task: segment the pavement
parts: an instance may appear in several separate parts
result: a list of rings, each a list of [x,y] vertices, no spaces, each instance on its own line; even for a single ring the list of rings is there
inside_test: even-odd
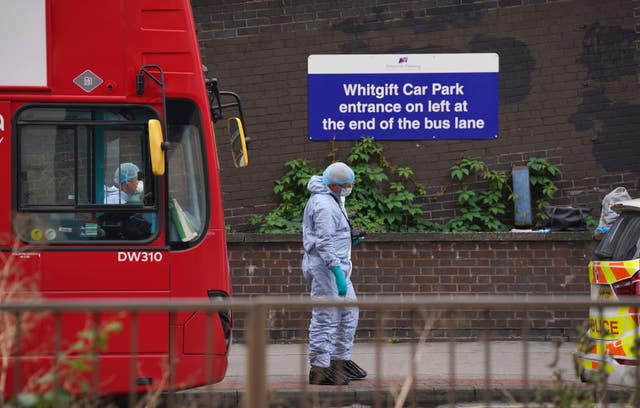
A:
[[[266,382],[268,403],[264,407],[348,407],[401,406],[434,407],[488,401],[507,403],[524,400],[533,401],[537,397],[551,398],[552,389],[560,384],[569,389],[584,390],[586,386],[576,378],[572,354],[577,349],[574,343],[557,344],[551,341],[529,342],[525,345],[522,341],[493,341],[488,343],[478,342],[427,342],[422,344],[408,343],[356,343],[352,350],[352,359],[368,372],[368,377],[360,381],[352,381],[346,386],[321,386],[308,384],[309,367],[306,356],[306,344],[269,344],[266,350]],[[209,399],[207,406],[226,407],[241,407],[247,396],[247,348],[242,344],[232,344],[226,378],[220,383],[187,391],[186,396]]]

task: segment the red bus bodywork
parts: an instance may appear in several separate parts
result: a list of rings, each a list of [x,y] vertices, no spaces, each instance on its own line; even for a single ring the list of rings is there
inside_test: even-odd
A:
[[[40,67],[45,83],[0,83],[0,249],[2,257],[0,268],[9,262],[21,275],[35,277],[42,296],[48,299],[165,298],[205,299],[232,296],[213,125],[189,0],[27,0],[22,6],[43,8],[45,67]],[[136,151],[146,188],[153,192],[153,202],[140,204],[137,217],[151,219],[143,238],[106,238],[99,221],[78,224],[77,218],[101,218],[111,210],[103,205],[100,182],[86,182],[87,200],[83,205],[79,186],[84,175],[80,159],[93,166],[87,177],[111,179],[110,155],[95,147],[100,145],[122,149],[112,157],[125,158],[125,138],[113,143],[120,129],[136,136],[143,127],[137,122],[118,124],[131,118],[128,113],[109,122],[104,117],[124,111],[138,113],[138,109],[165,122],[172,109],[184,117],[198,117],[189,137],[201,150],[198,194],[203,194],[195,239],[170,239],[171,219],[168,205],[173,187],[190,178],[187,164],[183,169],[169,161],[165,176],[149,176],[146,149]],[[169,352],[175,353],[174,389],[221,381],[226,373],[231,326],[230,314],[141,312],[137,316],[136,379],[130,377],[132,313],[99,315],[100,323],[119,318],[125,330],[109,338],[107,350],[99,354],[99,392],[104,393],[127,393],[135,382],[139,390],[160,385],[167,375]],[[69,180],[75,180],[75,193],[59,194],[50,202],[38,196],[37,161],[30,160],[30,151],[41,148],[34,140],[46,140],[46,129],[53,129],[59,139],[68,130],[77,156]],[[19,352],[12,357],[20,359],[20,384],[53,363],[55,320],[49,316],[23,337]],[[88,316],[76,314],[61,316],[61,350],[73,343]],[[147,75],[143,93],[136,87],[142,66],[163,82],[164,90]],[[129,137],[136,146],[146,147],[145,138]],[[56,124],[48,123],[42,112],[51,112]],[[65,165],[59,163],[52,167],[55,178]],[[13,381],[10,370],[7,388],[11,394]],[[85,156],[76,153],[81,150],[97,149]],[[79,236],[71,233],[77,224],[82,231]],[[85,114],[92,118],[85,123],[78,118]],[[59,191],[66,184],[51,181]],[[17,64],[10,69],[18,71],[25,68]],[[71,218],[73,227],[63,226]],[[59,141],[55,149],[64,149]],[[106,122],[92,122],[96,118]]]

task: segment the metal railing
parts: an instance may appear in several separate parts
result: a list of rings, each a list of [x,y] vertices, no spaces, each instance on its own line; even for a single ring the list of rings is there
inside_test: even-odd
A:
[[[96,320],[99,313],[128,311],[134,316],[144,312],[168,312],[171,321],[177,313],[200,311],[211,317],[214,313],[227,310],[246,314],[246,344],[231,344],[231,355],[236,347],[241,351],[246,369],[236,371],[242,377],[237,384],[225,385],[225,381],[186,392],[177,392],[170,380],[164,397],[167,407],[178,407],[185,398],[196,399],[199,406],[243,406],[252,408],[269,407],[271,401],[287,398],[297,406],[342,406],[346,403],[365,402],[371,406],[422,406],[439,403],[453,407],[458,403],[475,399],[488,407],[511,392],[509,399],[527,406],[543,393],[547,399],[553,399],[552,388],[559,385],[577,390],[593,387],[606,407],[612,393],[605,380],[586,387],[570,372],[565,380],[545,371],[546,380],[532,370],[529,313],[547,310],[599,310],[601,315],[607,306],[640,308],[640,300],[610,301],[593,301],[584,297],[528,296],[419,296],[413,297],[379,296],[365,297],[356,302],[285,297],[237,298],[211,303],[188,299],[158,299],[137,301],[117,299],[94,301],[83,300],[7,302],[0,304],[0,313],[13,315],[18,327],[25,312],[51,312],[55,318],[56,356],[60,351],[61,317],[68,313],[90,313]],[[373,353],[368,380],[345,387],[308,385],[305,344],[292,345],[299,351],[294,356],[302,360],[295,364],[290,360],[274,362],[292,367],[284,395],[280,395],[282,384],[270,377],[267,351],[270,346],[267,331],[270,314],[281,310],[309,312],[314,307],[352,307],[377,315],[375,340],[367,346]],[[507,377],[499,376],[501,367],[494,367],[502,356],[494,347],[491,332],[495,324],[489,318],[479,340],[476,361],[484,365],[470,384],[466,375],[470,369],[469,355],[457,356],[459,345],[455,338],[455,329],[464,319],[464,313],[471,311],[489,316],[491,311],[522,311],[521,336],[516,341],[521,346],[520,374],[507,373]],[[425,380],[418,366],[422,347],[429,343],[429,333],[437,324],[452,333],[444,349],[440,346],[439,353],[446,354],[448,361],[439,368],[440,378]],[[394,343],[404,343],[409,369],[399,377],[386,377],[383,373],[393,371],[394,361],[383,360],[383,351]],[[411,332],[416,335],[406,339],[389,339],[384,334],[387,327],[394,324],[388,317],[403,310],[414,326]],[[134,326],[131,331],[131,387],[128,398],[128,406],[141,406],[135,390],[136,338],[137,330]],[[94,367],[92,375],[92,391],[98,390],[98,368]],[[15,332],[16,349],[19,355],[23,335],[18,328]],[[236,393],[236,400],[223,399],[221,395],[231,390]],[[559,352],[570,353],[574,345],[570,343]],[[175,356],[174,341],[170,345],[169,356]],[[20,373],[19,358],[13,373]],[[211,338],[211,327],[207,327],[207,339]],[[169,379],[172,375],[173,365],[169,364]],[[206,368],[210,369],[211,361],[207,357]],[[361,346],[356,337],[355,349]],[[637,399],[633,398],[635,406],[640,406]],[[430,381],[440,384],[435,386]]]

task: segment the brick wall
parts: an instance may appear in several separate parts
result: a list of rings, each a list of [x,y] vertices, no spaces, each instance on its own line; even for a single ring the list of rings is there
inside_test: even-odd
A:
[[[284,162],[293,159],[308,159],[315,168],[324,168],[332,158],[345,160],[353,142],[312,142],[307,139],[306,90],[307,58],[309,54],[390,53],[497,52],[500,57],[500,135],[493,141],[384,141],[385,155],[394,164],[413,168],[417,181],[428,186],[428,196],[420,198],[428,218],[442,222],[451,217],[457,209],[454,192],[459,188],[449,178],[449,168],[463,156],[477,157],[493,169],[505,170],[532,157],[543,157],[561,168],[560,191],[555,203],[593,207],[593,216],[599,216],[601,198],[615,187],[623,184],[636,197],[640,167],[640,132],[636,131],[640,112],[637,70],[636,32],[640,17],[639,0],[516,0],[504,1],[424,0],[402,1],[268,0],[212,2],[208,0],[192,0],[204,61],[211,75],[218,78],[223,89],[237,91],[242,98],[248,133],[252,138],[250,168],[233,169],[225,137],[218,137],[226,221],[237,231],[248,231],[247,220],[251,214],[262,214],[276,206],[272,183],[284,174]]]
[[[586,265],[591,256],[595,242],[589,233],[512,234],[384,234],[367,236],[367,241],[353,249],[354,274],[352,278],[357,294],[361,297],[377,295],[398,295],[410,297],[418,295],[589,295]],[[228,245],[235,297],[274,296],[308,296],[308,290],[300,269],[302,256],[301,237],[296,235],[229,234]],[[531,338],[546,339],[559,336],[573,338],[588,315],[588,310],[564,311],[531,311],[525,316],[521,311],[498,311],[487,313],[481,310],[464,310],[454,318],[455,337],[462,340],[477,339],[486,327],[495,339],[519,338],[524,320],[530,320]],[[428,321],[435,324],[430,336],[433,340],[447,337],[447,321],[428,312],[424,315],[419,311],[402,310],[390,312],[384,319],[384,335],[390,338],[417,338],[416,330]],[[273,341],[297,341],[305,339],[310,313],[301,311],[271,311],[267,324]],[[377,316],[373,311],[361,310],[358,338],[365,341],[374,337]],[[244,313],[236,313],[234,338],[243,339]]]

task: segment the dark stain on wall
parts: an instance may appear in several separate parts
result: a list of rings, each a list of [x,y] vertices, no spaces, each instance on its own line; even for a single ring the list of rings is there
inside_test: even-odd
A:
[[[604,88],[586,88],[583,93],[583,100],[578,108],[578,112],[570,117],[570,123],[574,124],[576,130],[581,131],[591,130],[596,126],[596,122],[600,122],[599,131],[593,142],[593,157],[608,171],[630,171],[635,172],[640,171],[640,163],[633,152],[637,151],[640,141],[640,134],[638,130],[640,123],[640,105],[611,101],[607,96]]]
[[[340,46],[341,52],[346,54],[363,53],[369,53],[369,45],[365,41],[359,40],[354,40],[352,41],[346,42]]]
[[[416,15],[412,9],[404,14],[404,21],[406,25],[411,26],[416,34],[420,34],[444,30],[451,28],[467,28],[472,27],[478,24],[489,8],[491,8],[491,4],[484,3],[478,4],[459,5],[448,7],[438,7],[430,8],[423,12]]]
[[[410,9],[402,13],[402,25],[411,27],[415,34],[421,34],[445,30],[451,28],[469,28],[477,25],[485,15],[488,9],[495,8],[495,4],[491,3],[458,5],[447,7],[433,7],[418,11]],[[383,30],[393,24],[394,14],[385,7],[377,6],[371,8],[371,14],[365,13],[358,16],[350,17],[333,24],[332,29],[341,31],[347,34],[353,34]]]
[[[348,18],[333,25],[332,27],[333,29],[342,31],[346,34],[354,34],[361,33],[369,31],[375,31],[384,29],[384,21],[379,19],[376,17],[351,17],[353,18]]]
[[[390,18],[384,13],[385,9],[382,7],[373,7],[372,10],[373,14],[369,15],[353,17],[348,18],[332,25],[332,29],[342,31],[346,34],[355,34],[364,32],[381,30],[385,28],[385,21]]]
[[[516,38],[507,37],[499,38],[482,35],[476,35],[469,43],[469,50],[474,53],[485,52],[493,52],[498,53],[499,57],[500,84],[499,93],[499,98],[502,103],[514,103],[522,101],[525,97],[531,93],[532,81],[532,73],[536,66],[535,61],[526,43]]]
[[[580,62],[587,67],[588,79],[596,81],[613,81],[625,75],[631,75],[635,73],[635,66],[634,61],[635,47],[634,43],[637,38],[637,34],[631,30],[624,29],[619,27],[610,27],[602,26],[597,22],[585,28],[582,51],[580,55]]]
[[[427,45],[420,47],[395,47],[387,49],[382,51],[382,53],[389,54],[401,54],[403,53],[412,54],[445,53],[458,53],[462,51],[459,49],[433,45]]]
[[[640,171],[640,164],[633,154],[621,154],[621,152],[635,152],[640,141],[640,134],[637,130],[640,123],[640,105],[613,101],[609,97],[604,86],[607,82],[615,81],[624,76],[637,74],[634,60],[636,32],[618,27],[608,27],[595,23],[586,27],[580,61],[587,69],[587,80],[582,95],[582,100],[576,113],[570,116],[569,121],[579,131],[587,131],[595,128],[599,130],[593,141],[592,156],[608,171]]]
[[[456,48],[452,48],[433,45],[427,45],[418,47],[400,46],[382,49],[375,49],[373,52],[365,41],[356,40],[346,43],[341,46],[341,48],[346,54],[348,49],[350,53],[357,53],[374,52],[380,54],[413,54],[436,53],[458,53],[462,51]]]

